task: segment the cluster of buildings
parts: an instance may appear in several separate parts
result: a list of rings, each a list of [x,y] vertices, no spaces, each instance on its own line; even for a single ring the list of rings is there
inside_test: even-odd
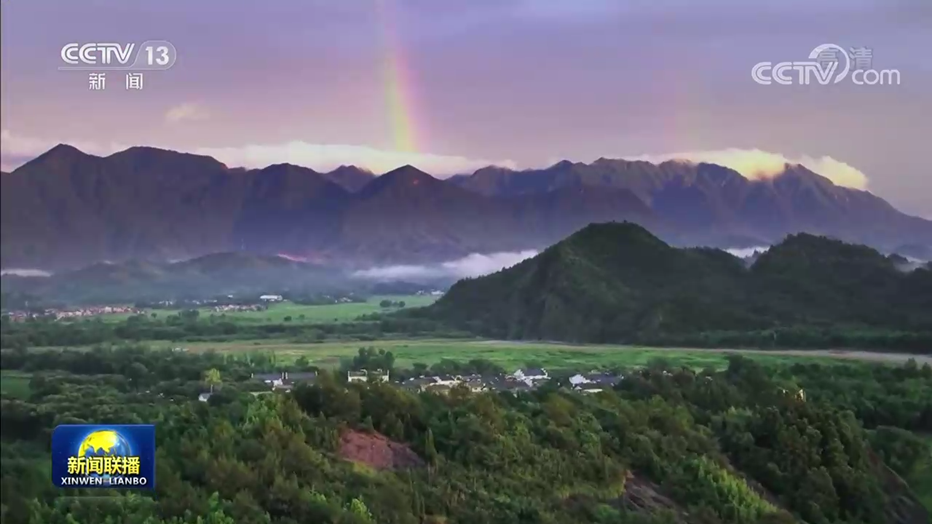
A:
[[[144,311],[132,306],[88,306],[75,309],[46,309],[42,312],[12,311],[7,314],[11,321],[24,321],[30,318],[54,318],[55,320],[90,317],[112,314],[137,314],[144,313]]]
[[[266,305],[260,304],[225,304],[212,307],[210,311],[223,313],[228,312],[260,311],[267,309]]]
[[[390,372],[379,370],[367,371],[369,370],[361,370],[357,371],[347,371],[347,383],[367,383],[371,381],[386,383],[390,381]]]
[[[255,373],[251,375],[251,380],[265,384],[271,391],[289,391],[296,385],[302,383],[314,383],[317,378],[317,372],[298,372],[284,371],[273,373]],[[198,400],[202,402],[207,402],[213,393],[205,392],[199,395]]]
[[[453,375],[443,374],[415,377],[399,382],[399,386],[410,391],[444,394],[458,387],[466,387],[470,392],[503,391],[514,393],[533,390],[553,380],[546,370],[541,368],[521,368],[510,374],[490,376],[476,374],[464,375]],[[593,371],[585,374],[576,374],[568,379],[568,386],[575,391],[582,393],[595,393],[612,388],[625,378],[624,375],[601,371]],[[317,372],[295,372],[285,371],[276,373],[261,373],[252,375],[251,380],[262,382],[272,391],[289,391],[296,385],[302,383],[314,383],[317,378]],[[381,370],[347,371],[347,383],[390,382],[390,372]],[[211,393],[202,393],[198,399],[205,402],[210,398]]]
[[[545,368],[521,368],[510,374],[495,376],[485,376],[474,374],[464,376],[458,375],[445,375],[423,376],[409,379],[399,384],[404,388],[417,391],[427,391],[441,393],[447,392],[456,387],[465,387],[473,392],[490,391],[506,391],[514,393],[533,390],[553,380]],[[583,393],[593,393],[612,388],[616,384],[624,379],[623,375],[614,374],[606,372],[593,371],[585,374],[577,374],[569,378],[569,385],[573,390]]]

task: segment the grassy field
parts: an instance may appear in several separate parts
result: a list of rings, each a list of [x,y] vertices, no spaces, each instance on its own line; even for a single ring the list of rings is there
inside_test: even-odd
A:
[[[718,369],[725,367],[727,355],[737,351],[723,350],[676,349],[621,346],[580,346],[561,344],[469,339],[420,339],[416,340],[382,340],[371,342],[327,342],[316,344],[303,344],[271,340],[182,343],[189,351],[252,352],[274,352],[279,361],[292,361],[303,356],[315,364],[324,367],[339,366],[341,358],[350,357],[356,354],[359,348],[369,346],[392,351],[396,358],[396,366],[404,368],[416,363],[432,364],[446,358],[455,360],[486,359],[509,369],[533,363],[553,369],[580,369],[608,366],[645,366],[651,359],[662,358],[676,364],[698,369],[709,367]],[[807,361],[838,362],[837,357],[817,352],[811,356],[744,351],[740,353],[765,361]],[[149,344],[155,347],[168,347],[174,344],[162,342]]]
[[[25,398],[29,396],[30,392],[30,386],[31,374],[17,371],[7,371],[0,372],[0,390],[3,394],[21,398]]]
[[[401,301],[405,302],[406,308],[421,307],[432,304],[438,297],[421,295],[408,295],[404,296],[372,296],[366,302],[323,305],[301,305],[289,302],[272,303],[266,311],[216,312],[209,308],[199,308],[200,317],[220,316],[222,313],[227,319],[242,323],[281,323],[289,315],[294,323],[326,323],[351,321],[362,315],[387,311],[397,311],[399,308],[381,308],[379,304],[382,300]],[[114,314],[100,316],[106,322],[125,321],[129,314]],[[161,317],[178,313],[177,309],[160,309],[151,311]]]

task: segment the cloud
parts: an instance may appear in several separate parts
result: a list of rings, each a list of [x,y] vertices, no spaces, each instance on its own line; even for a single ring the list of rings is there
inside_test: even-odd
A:
[[[204,120],[208,118],[209,114],[203,106],[195,103],[183,103],[168,110],[165,116],[165,120],[170,123],[178,123],[183,121]]]
[[[722,150],[697,151],[656,155],[642,155],[634,160],[644,160],[656,163],[671,160],[712,163],[731,168],[749,179],[756,180],[771,178],[783,172],[785,164],[798,164],[829,179],[837,185],[858,189],[867,189],[868,179],[864,173],[852,166],[828,156],[816,157],[806,156],[790,157],[757,149],[726,149]]]
[[[227,165],[249,167],[263,167],[279,163],[289,163],[308,167],[318,170],[327,171],[343,165],[353,165],[370,170],[375,173],[383,173],[404,165],[410,165],[437,176],[444,176],[470,172],[489,165],[498,165],[503,167],[516,168],[515,163],[509,160],[489,160],[424,153],[390,151],[355,145],[313,144],[301,141],[293,141],[280,144],[256,145],[247,145],[239,147],[199,148],[195,153],[214,157]]]
[[[532,250],[516,252],[503,252],[488,254],[482,254],[474,253],[460,259],[432,265],[398,265],[377,267],[354,272],[353,276],[366,279],[380,281],[418,281],[449,278],[458,279],[476,277],[486,275],[514,265],[526,259],[536,256],[539,252]]]

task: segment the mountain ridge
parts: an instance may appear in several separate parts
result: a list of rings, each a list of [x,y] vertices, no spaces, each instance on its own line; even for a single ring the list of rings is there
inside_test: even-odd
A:
[[[903,245],[918,253],[932,245],[932,222],[903,214],[872,193],[840,187],[801,166],[789,166],[783,176],[752,182],[733,170],[718,165],[600,159],[590,164],[562,161],[542,170],[517,171],[491,166],[443,180],[408,165],[379,176],[353,166],[342,166],[327,173],[291,164],[276,164],[260,169],[231,168],[211,157],[138,146],[102,158],[62,143],[2,177],[2,267],[68,268],[103,260],[149,259],[157,261],[193,257],[215,252],[243,250],[264,254],[283,252],[336,264],[413,263],[451,259],[471,253],[541,249],[592,222],[636,220],[675,245],[767,245],[799,231],[827,235],[891,251]]]

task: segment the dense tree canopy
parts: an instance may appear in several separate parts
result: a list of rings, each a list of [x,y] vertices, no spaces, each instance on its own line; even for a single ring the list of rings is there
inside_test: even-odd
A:
[[[196,522],[216,524],[365,523],[668,523],[766,523],[804,521],[812,523],[917,523],[929,518],[905,484],[896,481],[884,462],[908,481],[926,460],[911,431],[928,431],[928,420],[913,412],[927,413],[932,402],[932,376],[914,363],[899,368],[858,365],[763,366],[736,356],[725,371],[697,372],[656,363],[642,370],[629,370],[613,391],[584,396],[554,384],[529,393],[475,393],[455,389],[447,395],[410,393],[390,384],[346,384],[342,376],[322,371],[316,384],[296,387],[291,393],[249,394],[258,389],[250,373],[292,367],[267,355],[232,356],[123,348],[85,352],[2,350],[3,371],[31,375],[28,394],[2,397],[2,522],[158,524]],[[157,494],[106,490],[105,498],[64,497],[48,483],[48,448],[51,428],[64,423],[157,423]],[[348,435],[378,433],[418,454],[420,465],[402,469],[382,469],[350,462],[340,443]],[[893,415],[885,419],[846,391],[854,381]],[[216,389],[208,402],[195,401],[207,381]],[[385,359],[389,354],[365,348],[359,357]],[[462,365],[469,369],[492,367],[479,361]]]

